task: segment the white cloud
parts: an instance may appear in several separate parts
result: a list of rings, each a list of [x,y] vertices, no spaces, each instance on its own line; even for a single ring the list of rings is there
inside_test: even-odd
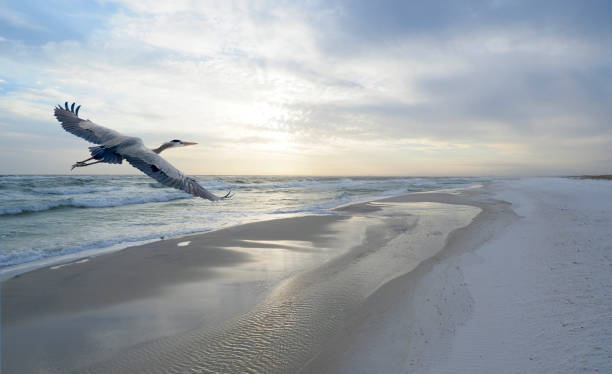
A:
[[[555,143],[574,130],[578,122],[597,132],[594,110],[574,95],[580,84],[571,74],[578,70],[586,71],[611,60],[610,48],[595,40],[535,33],[512,26],[487,30],[470,30],[442,39],[402,34],[384,43],[364,45],[356,54],[329,53],[329,46],[320,47],[326,32],[343,32],[331,28],[338,9],[318,9],[316,15],[295,4],[278,7],[247,2],[195,2],[121,1],[126,10],[110,16],[106,25],[81,41],[50,42],[38,48],[11,41],[11,51],[0,58],[0,67],[22,85],[3,96],[0,111],[15,117],[52,122],[51,106],[65,100],[78,100],[83,116],[128,134],[141,135],[148,144],[178,137],[204,144],[184,165],[194,165],[197,158],[223,163],[224,157],[234,159],[238,143],[243,167],[250,154],[273,169],[273,160],[284,154],[303,167],[322,153],[335,160],[328,170],[338,170],[353,162],[351,153],[359,154],[369,165],[393,157],[398,163],[423,156],[424,169],[440,164],[439,158],[514,158],[526,163],[541,146],[542,135]],[[557,86],[563,83],[567,90],[542,90],[529,75],[539,76],[546,71]],[[538,130],[534,137],[524,139],[530,129]],[[234,162],[233,172],[240,172],[240,161]],[[198,165],[196,172],[214,172]],[[573,116],[552,111],[572,110]]]

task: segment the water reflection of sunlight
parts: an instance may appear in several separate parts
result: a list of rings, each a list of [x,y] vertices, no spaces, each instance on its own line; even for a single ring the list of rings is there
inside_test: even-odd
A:
[[[314,251],[322,249],[314,246],[312,242],[308,241],[290,240],[247,240],[245,239],[240,241],[244,242],[256,244],[256,248],[273,248],[293,250],[302,251]],[[249,246],[250,249],[253,246]]]

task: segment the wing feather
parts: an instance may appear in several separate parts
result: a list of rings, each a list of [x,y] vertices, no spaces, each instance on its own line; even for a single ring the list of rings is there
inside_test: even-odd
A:
[[[201,186],[192,178],[184,175],[176,168],[163,158],[157,154],[143,146],[139,146],[122,152],[122,156],[133,166],[152,178],[164,185],[182,190],[192,195],[214,201],[220,200],[222,198],[215,195]]]
[[[65,130],[90,142],[96,144],[112,145],[113,141],[121,138],[124,136],[116,131],[96,124],[90,121],[79,118],[76,114],[69,110],[61,107],[56,107],[54,111],[55,116]],[[66,103],[66,108],[68,107]]]

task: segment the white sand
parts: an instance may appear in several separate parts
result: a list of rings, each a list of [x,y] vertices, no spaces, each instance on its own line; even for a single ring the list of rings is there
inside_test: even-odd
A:
[[[422,372],[441,373],[461,372],[484,373],[604,372],[612,374],[612,183],[605,181],[554,179],[529,179],[494,186],[495,196],[512,203],[514,210],[522,217],[503,235],[481,247],[473,254],[463,256],[459,264],[473,300],[473,313],[465,324],[459,327],[450,340],[450,351],[442,355],[443,360],[431,360],[425,363]]]
[[[488,231],[490,238],[481,237],[485,242],[470,249],[448,254],[418,278],[401,277],[381,288],[364,307],[362,315],[342,340],[341,348],[335,350],[336,359],[322,360],[308,370],[314,372],[316,368],[331,372],[356,373],[557,373],[592,372],[612,373],[612,185],[609,181],[575,180],[556,178],[535,178],[502,182],[488,187],[489,196],[512,203],[512,209],[520,216],[502,222],[479,231],[479,236]]]

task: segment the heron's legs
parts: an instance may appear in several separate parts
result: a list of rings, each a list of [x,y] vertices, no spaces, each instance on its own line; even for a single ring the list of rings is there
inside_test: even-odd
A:
[[[94,162],[88,163],[90,164],[85,163],[86,159],[85,161],[79,161],[76,163],[72,165],[71,170],[72,170],[77,167],[83,167],[88,166],[102,162],[104,162],[105,161],[101,160]],[[88,160],[93,159],[93,157],[89,159]]]
[[[87,159],[82,161],[77,161],[77,163],[85,163],[87,161],[94,159],[94,157],[91,157]]]
[[[82,161],[78,161],[74,164],[72,166],[71,170],[72,170],[76,167],[82,167],[91,165],[96,163],[103,162],[101,161],[94,162],[87,164],[85,163],[88,161],[94,159],[94,157],[91,157],[87,159]]]

